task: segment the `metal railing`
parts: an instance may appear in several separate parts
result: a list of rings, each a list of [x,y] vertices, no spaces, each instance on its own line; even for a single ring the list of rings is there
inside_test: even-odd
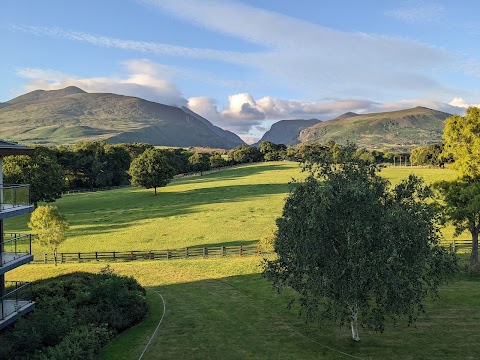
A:
[[[2,320],[12,314],[17,312],[24,306],[29,304],[33,302],[32,282],[12,281],[6,281],[6,294],[0,298],[0,302],[1,318]]]
[[[31,205],[30,200],[30,184],[5,184],[0,186],[0,212],[6,210],[17,207],[23,206],[27,206]]]
[[[23,256],[32,254],[32,235],[28,234],[12,233],[7,232],[4,233],[3,252],[0,253],[0,267]]]

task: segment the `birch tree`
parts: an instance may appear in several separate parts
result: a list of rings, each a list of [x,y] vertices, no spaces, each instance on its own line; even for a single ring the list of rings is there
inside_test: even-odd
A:
[[[411,176],[392,189],[387,181],[376,174],[376,166],[350,162],[345,164],[321,165],[303,182],[293,183],[281,216],[277,221],[275,248],[277,259],[264,261],[264,276],[269,279],[279,291],[286,287],[292,287],[298,294],[302,312],[309,320],[332,319],[350,327],[353,340],[359,341],[359,325],[383,333],[387,319],[406,318],[410,324],[423,312],[423,300],[430,294],[436,294],[439,285],[453,275],[457,267],[454,252],[439,245],[439,230],[437,224],[437,206],[430,200],[431,192],[418,177]]]

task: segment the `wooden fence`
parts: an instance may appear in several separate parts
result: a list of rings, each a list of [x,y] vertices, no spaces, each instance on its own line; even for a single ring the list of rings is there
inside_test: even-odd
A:
[[[156,260],[169,260],[195,258],[202,258],[232,256],[248,256],[265,254],[258,245],[239,245],[237,246],[196,247],[191,247],[178,249],[156,250],[117,251],[89,252],[66,252],[58,253],[57,258],[57,262],[62,263],[77,263],[97,261],[102,261],[106,262],[119,261]],[[471,247],[471,240],[445,240],[441,242],[441,246],[448,246],[452,245],[455,250],[469,250]],[[36,258],[33,263],[54,263],[54,258],[53,254],[44,254],[43,259]]]
[[[63,252],[57,254],[57,262],[62,263],[71,263],[75,262],[79,263],[97,261],[105,261],[109,262],[116,261],[156,260],[168,260],[194,258],[223,257],[224,256],[243,256],[260,255],[263,253],[258,245],[249,245],[243,246],[239,246],[202,247],[192,247],[180,249],[155,250],[141,251],[121,251],[87,252]],[[44,254],[43,259],[35,259],[34,263],[54,263],[54,258],[53,254]]]

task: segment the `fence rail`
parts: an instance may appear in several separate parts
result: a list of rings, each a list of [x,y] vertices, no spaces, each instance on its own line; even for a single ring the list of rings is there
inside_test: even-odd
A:
[[[224,257],[222,256],[249,256],[262,254],[260,247],[256,245],[241,245],[239,246],[196,247],[176,249],[132,251],[114,251],[92,252],[63,252],[57,254],[57,262],[64,263],[102,261],[125,261],[148,260],[169,260],[193,258]],[[44,254],[43,259],[35,259],[33,263],[53,263],[55,259],[53,254]]]
[[[186,248],[157,250],[109,251],[83,252],[62,252],[57,254],[57,262],[62,263],[77,263],[99,261],[109,262],[114,261],[122,261],[124,262],[142,260],[170,260],[194,258],[202,258],[232,256],[250,256],[255,255],[259,256],[268,253],[264,251],[257,245],[237,245],[235,246],[190,247]],[[471,240],[443,240],[440,244],[447,247],[452,245],[455,250],[464,249],[469,249],[471,245]],[[54,255],[45,253],[42,258],[38,257],[32,262],[36,263],[55,263]]]

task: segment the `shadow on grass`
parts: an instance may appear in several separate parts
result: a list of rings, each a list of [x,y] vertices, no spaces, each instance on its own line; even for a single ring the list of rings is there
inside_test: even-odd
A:
[[[285,171],[287,169],[284,165],[265,163],[257,163],[253,164],[246,164],[242,166],[220,170],[206,175],[183,178],[176,180],[176,182],[184,184],[194,183],[209,182],[236,180],[240,178],[256,175],[277,170],[281,171]]]
[[[160,353],[162,359],[349,359],[339,351],[365,359],[474,359],[478,358],[478,344],[480,337],[477,326],[480,317],[478,300],[474,303],[462,303],[461,299],[466,295],[472,299],[480,297],[480,284],[474,287],[460,278],[442,292],[440,300],[427,302],[427,316],[418,320],[416,327],[407,327],[405,322],[387,326],[384,335],[360,330],[362,341],[356,344],[351,340],[348,328],[326,323],[320,327],[312,323],[307,323],[298,316],[298,309],[287,309],[287,303],[295,295],[291,293],[276,294],[268,282],[258,274],[250,274],[149,288],[153,309],[145,322],[116,339],[105,351],[100,359],[128,359],[138,357],[162,315],[163,304],[157,293],[161,293],[166,302],[166,315],[158,333],[147,350],[144,359],[156,359]]]
[[[155,196],[149,191],[126,190],[115,194],[115,201],[109,200],[102,204],[102,197],[98,196],[97,201],[72,202],[68,204],[64,203],[64,208],[70,205],[71,209],[62,209],[63,212],[75,214],[74,218],[69,219],[71,225],[79,228],[68,231],[70,236],[97,234],[116,231],[128,227],[137,222],[152,219],[170,217],[180,217],[202,211],[197,206],[213,204],[239,202],[258,197],[285,193],[289,190],[287,184],[250,184],[244,185],[223,186],[208,188],[201,188],[176,192],[161,192]]]

